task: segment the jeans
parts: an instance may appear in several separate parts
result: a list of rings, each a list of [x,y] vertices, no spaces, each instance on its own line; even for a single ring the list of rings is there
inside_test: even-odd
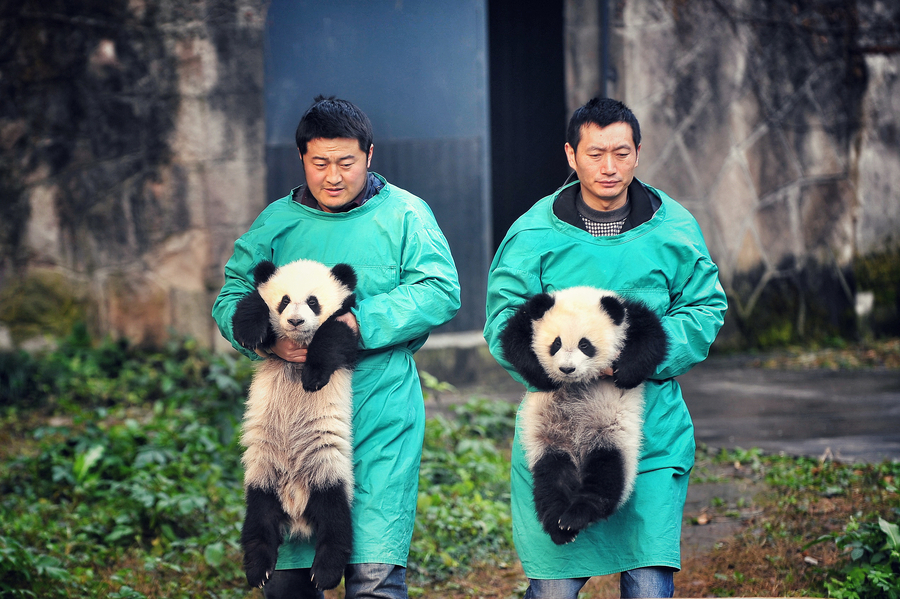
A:
[[[620,595],[622,599],[672,598],[674,594],[674,570],[666,567],[646,567],[623,572],[620,576]],[[568,579],[529,579],[530,585],[525,594],[524,599],[577,599],[578,594],[590,578],[572,578]]]
[[[345,571],[345,599],[408,599],[405,579],[406,569],[398,565],[375,563],[366,563],[362,564],[349,564]],[[323,599],[323,593],[317,589],[310,579],[310,569],[288,569],[286,570],[276,570],[263,588],[265,599]]]

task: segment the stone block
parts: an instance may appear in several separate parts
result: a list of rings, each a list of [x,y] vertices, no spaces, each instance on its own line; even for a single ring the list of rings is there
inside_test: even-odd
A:
[[[108,276],[102,284],[102,290],[106,305],[106,331],[116,336],[127,338],[136,344],[159,344],[167,338],[171,324],[171,308],[167,292],[148,277],[141,270],[115,272]]]
[[[848,183],[841,180],[831,180],[809,184],[803,187],[800,193],[799,209],[801,230],[800,237],[803,241],[806,253],[814,253],[821,249],[836,256],[844,256],[844,266],[853,254],[853,229],[852,214],[850,208],[853,192]],[[822,262],[831,262],[830,258]]]
[[[760,199],[786,186],[800,178],[801,173],[798,167],[799,163],[791,148],[787,145],[780,127],[770,125],[765,130],[744,152],[751,176]]]
[[[27,224],[25,236],[25,243],[36,260],[43,263],[59,263],[62,258],[62,252],[59,220],[56,204],[60,189],[55,185],[40,185],[31,189],[29,195],[30,216]]]
[[[219,65],[215,47],[209,39],[195,37],[174,40],[174,52],[177,60],[178,90],[181,95],[187,97],[204,95],[210,93],[217,85],[219,78]]]
[[[796,266],[802,253],[798,238],[799,231],[796,214],[797,190],[793,188],[789,188],[769,198],[766,202],[757,209],[754,227],[759,237],[762,252],[766,263],[779,270],[791,270]]]
[[[718,182],[710,190],[708,198],[714,221],[714,227],[722,241],[726,256],[733,256],[743,242],[743,234],[757,207],[758,201],[747,171],[740,154],[735,152],[723,166]]]

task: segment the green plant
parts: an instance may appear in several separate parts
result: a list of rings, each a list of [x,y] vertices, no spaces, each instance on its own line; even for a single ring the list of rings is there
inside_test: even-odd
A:
[[[849,554],[849,563],[825,583],[829,596],[835,599],[900,599],[900,529],[896,523],[892,523],[880,517],[874,522],[860,522],[852,516],[843,532],[825,536],[824,540],[833,540],[839,549]],[[895,514],[900,515],[900,510],[895,510]]]
[[[414,584],[436,583],[460,575],[481,564],[499,564],[512,560],[511,519],[509,508],[509,447],[514,427],[515,406],[502,402],[473,400],[452,408],[454,416],[451,420],[440,415],[427,422],[420,477],[416,527],[410,554],[410,572]]]

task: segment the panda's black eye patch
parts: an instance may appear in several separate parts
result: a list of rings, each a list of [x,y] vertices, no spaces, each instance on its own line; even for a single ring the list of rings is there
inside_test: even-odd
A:
[[[288,295],[284,295],[281,301],[278,306],[277,310],[280,315],[291,302],[290,298]]]
[[[592,343],[586,338],[582,338],[579,342],[578,347],[580,351],[588,357],[592,357],[596,354],[596,350]]]
[[[310,296],[306,302],[309,307],[313,312],[317,316],[321,313],[321,308],[320,304],[318,300],[315,296]]]
[[[549,350],[551,356],[555,355],[561,348],[561,341],[560,337],[556,337],[552,343]]]

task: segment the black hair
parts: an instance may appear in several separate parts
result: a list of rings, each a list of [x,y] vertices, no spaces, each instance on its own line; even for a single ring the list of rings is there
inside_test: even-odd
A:
[[[634,144],[636,149],[640,144],[641,138],[640,127],[637,119],[633,112],[622,102],[609,98],[593,98],[574,112],[568,124],[566,140],[571,147],[576,150],[581,137],[581,128],[588,124],[593,124],[601,128],[620,122],[626,123],[631,126]]]
[[[298,149],[301,155],[306,154],[308,142],[320,138],[326,139],[345,138],[351,138],[357,140],[362,151],[367,154],[373,143],[373,129],[369,118],[356,106],[349,101],[338,99],[333,96],[327,98],[321,95],[315,97],[312,105],[303,115],[297,127],[295,136]]]

